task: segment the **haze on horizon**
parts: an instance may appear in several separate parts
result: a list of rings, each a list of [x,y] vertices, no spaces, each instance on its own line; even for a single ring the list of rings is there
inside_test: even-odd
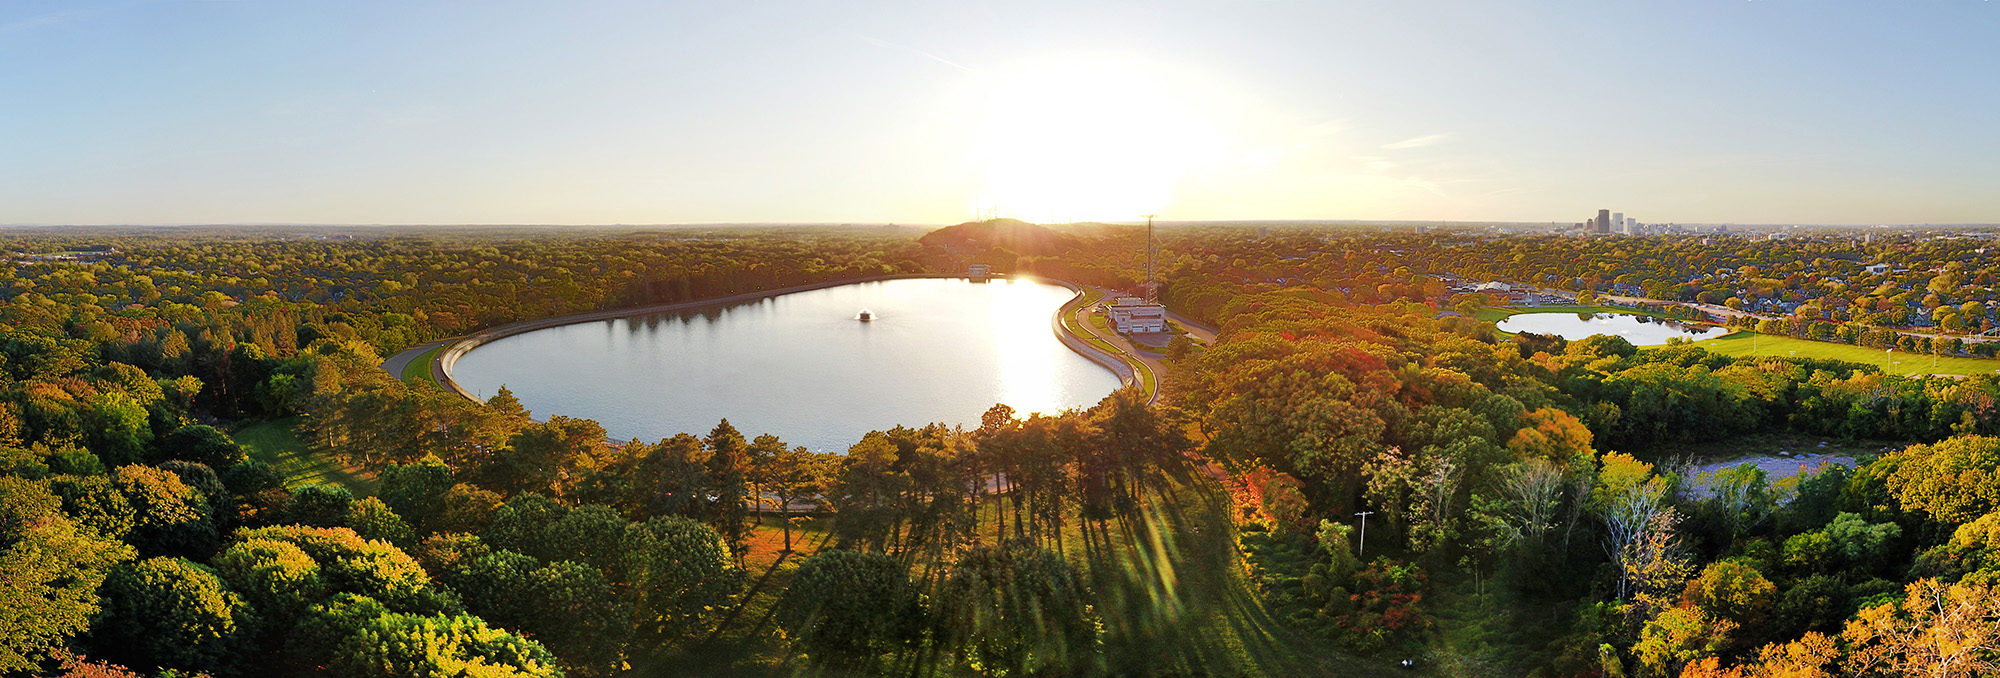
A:
[[[988,213],[1033,221],[1274,219],[1578,221],[1602,206],[1649,221],[1831,224],[2000,222],[2000,87],[2000,5],[1982,0],[1901,3],[1787,0],[1664,2],[1093,2],[963,3],[703,2],[485,3],[164,1],[7,2],[0,10],[0,223],[426,223],[953,222]]]

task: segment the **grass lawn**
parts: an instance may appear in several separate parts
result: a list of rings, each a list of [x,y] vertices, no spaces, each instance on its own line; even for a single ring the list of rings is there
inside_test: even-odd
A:
[[[633,661],[635,676],[786,676],[798,673],[785,642],[778,637],[775,615],[776,605],[801,561],[830,544],[831,535],[825,531],[826,518],[801,519],[794,513],[793,554],[782,554],[783,535],[777,514],[757,514],[757,524],[747,541],[748,551],[745,564],[748,576],[747,591],[737,606],[725,612],[717,630],[705,638],[669,648],[657,656]]]
[[[1410,674],[1390,667],[1390,659],[1364,660],[1341,654],[1325,641],[1306,638],[1267,613],[1236,552],[1227,496],[1204,476],[1149,496],[1136,516],[1099,525],[1072,520],[1064,533],[1062,550],[1088,577],[1105,621],[1104,654],[1111,675],[1254,676],[1348,677]],[[778,559],[779,535],[775,515],[765,515],[753,536],[748,560],[750,592],[711,637],[635,663],[635,676],[766,676],[841,675],[816,670],[788,652],[778,634],[772,611],[799,563],[830,540],[816,520],[793,532],[798,554]],[[918,657],[902,656],[879,674],[918,677],[945,675],[943,666],[927,666]],[[994,502],[989,500],[982,511],[980,537],[990,544],[996,528]]]
[[[1959,375],[2000,374],[2000,360],[1991,359],[1913,354],[1898,350],[1892,355],[1885,354],[1885,350],[1839,343],[1818,341],[1743,331],[1738,331],[1722,337],[1700,341],[1696,344],[1715,353],[1733,356],[1749,356],[1753,355],[1831,359],[1873,365],[1895,375],[1915,375],[1934,374]],[[1491,322],[1522,313],[1552,312],[1573,313],[1646,313],[1637,309],[1601,305],[1595,306],[1539,307],[1488,307],[1479,309],[1474,316],[1478,320]]]
[[[415,381],[427,382],[437,386],[437,384],[430,368],[438,353],[445,346],[441,345],[425,352],[407,364],[399,378],[406,382]]]
[[[286,477],[288,485],[295,487],[306,484],[329,484],[345,487],[358,497],[373,495],[377,481],[332,459],[311,453],[297,435],[295,429],[299,419],[293,417],[279,420],[255,423],[239,429],[232,438],[249,448],[251,458],[270,464]]]
[[[1228,497],[1208,478],[1200,476],[1147,497],[1139,514],[1131,519],[1081,525],[1066,537],[1065,549],[1073,562],[1083,563],[1105,620],[1105,656],[1113,675],[1250,676],[1373,676],[1391,674],[1390,661],[1358,659],[1336,651],[1330,642],[1306,637],[1267,612],[1237,553]]]
[[[1748,356],[1752,355],[1832,359],[1885,367],[1885,357],[1890,361],[1884,371],[1899,375],[1941,374],[1960,375],[1994,374],[2000,371],[2000,360],[1918,354],[1913,354],[1898,350],[1891,354],[1882,349],[1739,331],[1720,338],[1700,341],[1695,344],[1710,351],[1732,356]]]

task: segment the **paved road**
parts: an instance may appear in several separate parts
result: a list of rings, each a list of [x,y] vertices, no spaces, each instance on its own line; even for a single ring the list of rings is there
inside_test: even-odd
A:
[[[1121,335],[1104,331],[1089,321],[1090,314],[1095,305],[1079,306],[1074,312],[1076,323],[1094,336],[1120,349],[1130,356],[1138,360],[1151,370],[1155,378],[1155,393],[1149,405],[1158,403],[1162,398],[1167,369],[1163,354],[1157,353],[1150,348],[1132,341]],[[1209,333],[1203,341],[1213,341],[1213,334]],[[1103,288],[1096,288],[1108,295],[1112,292]],[[1189,326],[1190,332],[1196,332],[1196,328]]]
[[[382,368],[393,376],[400,379],[409,363],[429,351],[452,340],[447,339],[423,344],[406,350],[391,357],[382,364]]]

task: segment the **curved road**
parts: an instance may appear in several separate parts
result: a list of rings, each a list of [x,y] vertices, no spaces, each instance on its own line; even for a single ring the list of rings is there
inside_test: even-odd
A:
[[[400,379],[411,362],[431,350],[455,340],[453,338],[425,343],[398,353],[384,361],[381,366],[393,376]],[[432,369],[435,373],[435,365]]]

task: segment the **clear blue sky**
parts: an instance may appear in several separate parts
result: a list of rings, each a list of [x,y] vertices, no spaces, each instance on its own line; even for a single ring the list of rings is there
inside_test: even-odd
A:
[[[1170,219],[1410,219],[1578,221],[1604,207],[1656,222],[1944,223],[2000,220],[2000,4],[1986,0],[1715,0],[1544,2],[1300,1],[1132,2],[573,2],[288,0],[10,1],[0,4],[0,223],[415,223],[956,222],[985,210],[1032,220],[1129,219],[1151,211]]]

